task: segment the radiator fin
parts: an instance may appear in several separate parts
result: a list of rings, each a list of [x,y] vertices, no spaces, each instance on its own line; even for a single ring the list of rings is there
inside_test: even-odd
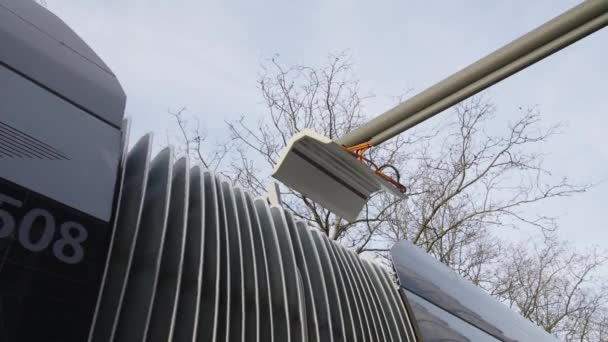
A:
[[[256,198],[217,175],[196,165],[190,167],[184,157],[174,162],[170,148],[163,150],[151,159],[152,137],[148,135],[140,140],[125,157],[113,239],[89,342],[149,341],[204,342],[210,341],[301,342],[338,342],[415,341],[411,319],[400,295],[386,270],[372,262],[363,260],[352,251],[344,248],[280,207],[270,206],[265,198]]]

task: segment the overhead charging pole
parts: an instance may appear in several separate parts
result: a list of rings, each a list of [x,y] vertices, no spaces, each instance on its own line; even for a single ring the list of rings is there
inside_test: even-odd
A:
[[[383,173],[383,166],[377,166],[363,156],[366,149],[380,144],[468,98],[608,25],[608,0],[587,0],[436,84],[423,91],[335,141],[309,131],[300,132],[290,140],[273,172],[274,177],[304,196],[314,200],[326,208],[349,221],[355,220],[371,194],[382,189],[398,194],[404,194],[405,187]]]
[[[372,147],[380,144],[463,100],[476,94],[489,87],[608,25],[608,0],[587,0],[573,8],[452,75],[375,118],[336,141],[339,145],[352,146],[363,143],[369,143]]]

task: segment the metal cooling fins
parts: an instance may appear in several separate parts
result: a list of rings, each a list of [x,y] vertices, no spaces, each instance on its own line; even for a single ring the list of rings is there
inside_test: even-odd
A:
[[[174,160],[172,151],[166,148],[151,158],[152,137],[148,134],[137,142],[124,158],[111,248],[89,342],[155,341],[198,342],[216,341],[289,342],[414,341],[410,319],[400,296],[385,270],[375,264],[362,260],[354,253],[343,248],[318,231],[295,219],[290,213],[279,207],[271,207],[264,198],[255,199],[223,178],[196,165],[191,167],[185,158]]]

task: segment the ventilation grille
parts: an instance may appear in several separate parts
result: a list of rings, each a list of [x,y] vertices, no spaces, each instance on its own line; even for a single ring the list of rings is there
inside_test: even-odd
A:
[[[50,160],[70,160],[65,154],[53,147],[17,129],[5,123],[0,122],[0,158],[28,158]]]
[[[294,218],[281,208],[269,206],[264,199],[254,199],[247,193],[198,166],[190,167],[184,158],[173,162],[169,148],[162,151],[150,161],[151,138],[148,134],[135,145],[126,158],[117,219],[106,272],[89,340],[93,342],[133,341],[259,341],[263,342],[308,341],[414,341],[410,319],[399,294],[385,271],[377,265],[361,259],[354,253],[337,245],[320,233]]]

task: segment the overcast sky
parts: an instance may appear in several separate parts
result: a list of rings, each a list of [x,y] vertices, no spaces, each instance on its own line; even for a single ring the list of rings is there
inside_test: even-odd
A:
[[[157,132],[157,141],[165,141],[165,129],[175,129],[166,113],[166,109],[184,106],[199,115],[208,132],[224,132],[224,120],[237,118],[243,114],[254,116],[264,114],[255,82],[261,61],[278,52],[285,63],[320,64],[329,53],[349,50],[363,89],[377,95],[366,105],[370,115],[374,115],[394,105],[394,97],[410,90],[410,95],[420,91],[578,3],[572,0],[448,1],[365,1],[343,0],[271,1],[101,0],[97,1],[47,0],[48,8],[61,17],[95,49],[117,75],[128,96],[127,113],[132,119],[132,137],[137,138],[148,131]],[[567,176],[578,181],[605,181],[588,193],[569,199],[555,201],[536,208],[542,215],[560,215],[561,236],[582,247],[594,243],[608,249],[608,226],[606,222],[608,183],[608,112],[608,29],[604,29],[490,89],[484,96],[496,103],[498,120],[516,120],[518,107],[538,106],[546,124],[565,122],[564,133],[545,146],[548,165],[559,176]],[[446,118],[447,112],[430,119],[430,124]]]

